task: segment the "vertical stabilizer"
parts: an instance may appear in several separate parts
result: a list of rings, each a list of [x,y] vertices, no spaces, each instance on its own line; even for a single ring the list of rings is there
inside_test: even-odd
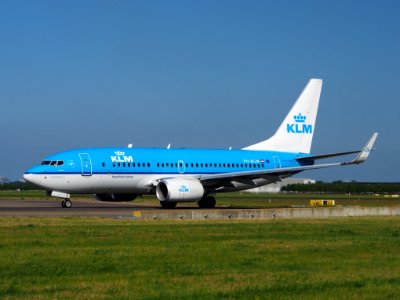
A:
[[[258,143],[244,148],[242,150],[250,150],[277,151],[299,153],[310,153],[313,135],[315,130],[315,125],[322,85],[322,79],[311,79],[298,98],[283,122],[273,136],[267,140]]]

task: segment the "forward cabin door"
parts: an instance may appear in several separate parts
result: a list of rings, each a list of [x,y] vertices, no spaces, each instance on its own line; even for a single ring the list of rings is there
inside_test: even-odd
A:
[[[79,154],[81,161],[82,172],[81,175],[84,176],[91,176],[92,174],[92,165],[90,157],[88,153],[81,153]]]

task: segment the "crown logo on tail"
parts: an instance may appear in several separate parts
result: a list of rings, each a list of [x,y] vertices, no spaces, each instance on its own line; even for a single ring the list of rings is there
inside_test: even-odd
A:
[[[294,116],[294,119],[296,123],[304,123],[307,117],[302,115],[300,112],[299,114]]]

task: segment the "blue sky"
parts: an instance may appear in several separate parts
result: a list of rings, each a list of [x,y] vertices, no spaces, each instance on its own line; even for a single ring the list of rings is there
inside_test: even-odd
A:
[[[138,147],[165,147],[169,142],[174,147],[239,148],[258,142],[272,135],[309,79],[322,78],[324,82],[312,152],[316,154],[360,149],[374,131],[380,132],[376,150],[364,165],[301,173],[301,177],[310,177],[320,180],[399,181],[398,170],[400,166],[398,124],[400,100],[400,2],[395,1],[104,1],[0,1],[0,142],[0,174],[15,179],[20,178],[24,170],[41,161],[44,156],[63,150],[80,147],[122,146],[132,143]]]

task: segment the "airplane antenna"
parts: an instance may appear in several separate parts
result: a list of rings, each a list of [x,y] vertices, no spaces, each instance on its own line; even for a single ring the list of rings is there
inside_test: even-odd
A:
[[[128,148],[132,148],[133,144],[129,143],[131,144],[128,144]]]
[[[232,150],[232,147],[230,145],[229,150]]]
[[[167,149],[170,149],[171,146],[170,142],[167,147]]]

